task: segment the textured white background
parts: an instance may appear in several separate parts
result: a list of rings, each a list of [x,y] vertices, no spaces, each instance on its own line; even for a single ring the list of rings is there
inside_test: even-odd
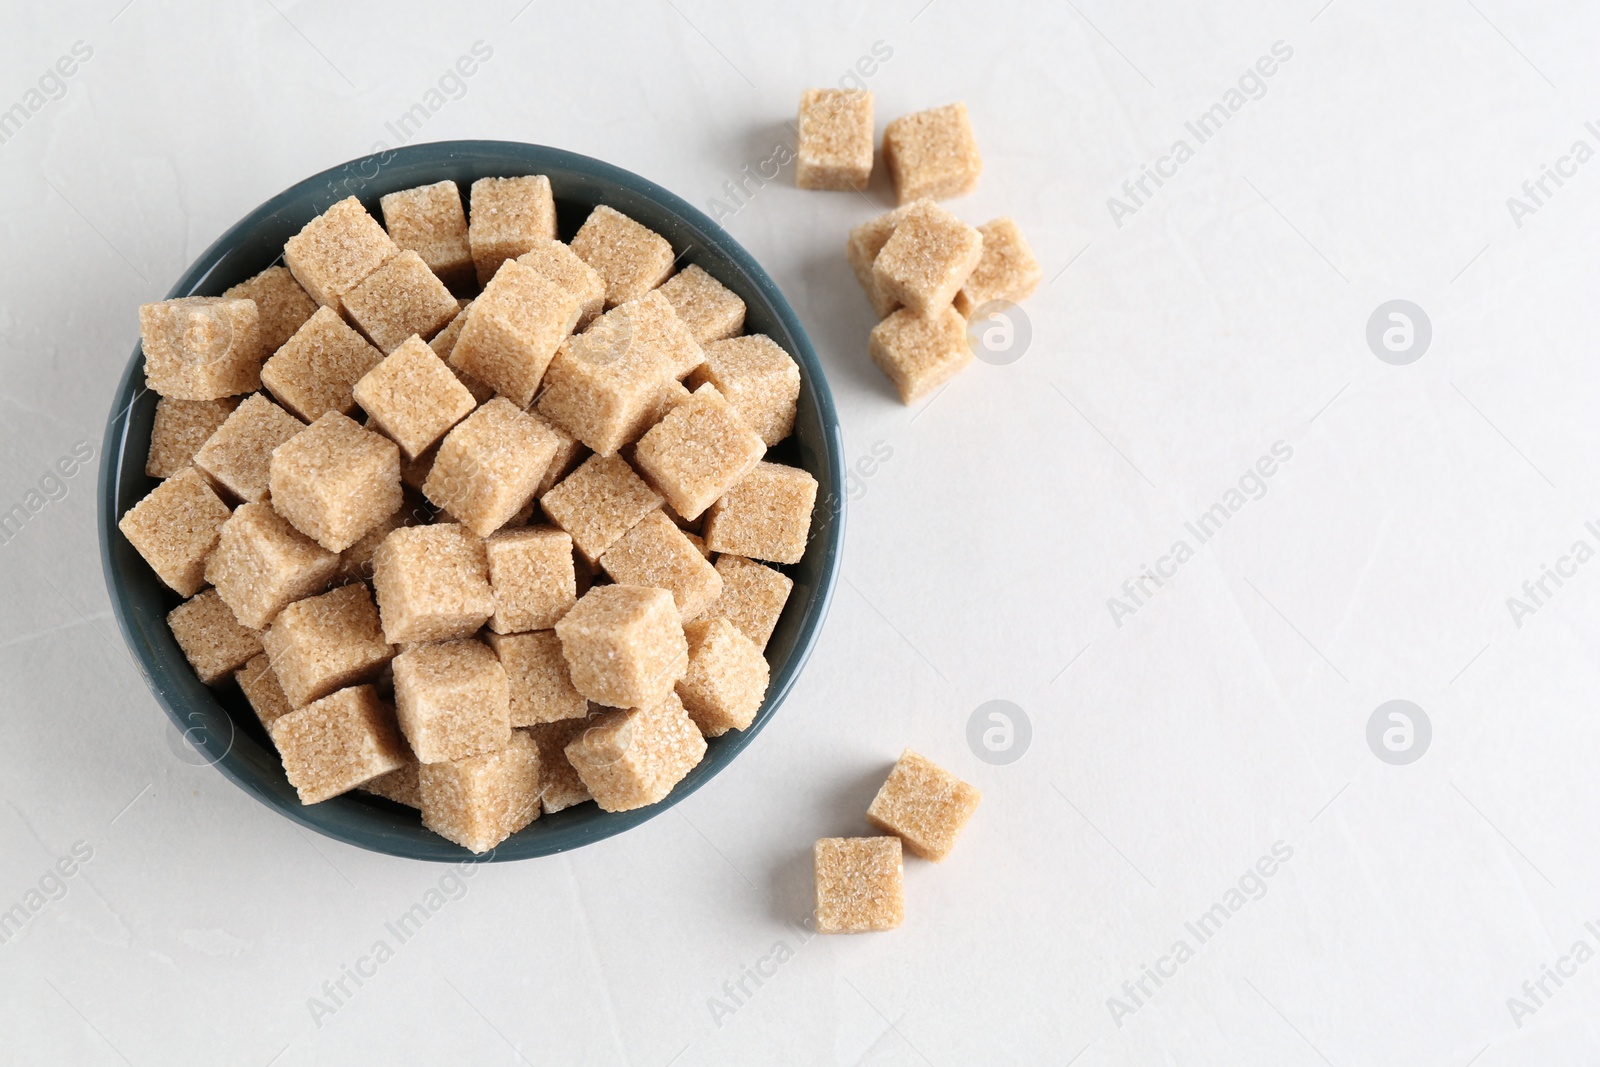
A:
[[[903,409],[864,354],[871,315],[841,256],[846,230],[889,204],[881,176],[869,196],[798,192],[788,170],[726,222],[792,299],[821,353],[841,413],[849,459],[892,449],[851,507],[843,581],[811,664],[775,722],[715,783],[642,828],[570,856],[484,869],[321,1028],[306,1003],[445,874],[300,833],[206,767],[189,766],[121,646],[99,572],[91,470],[0,549],[0,909],[17,902],[79,840],[94,857],[0,954],[0,1062],[87,1064],[1035,1064],[1579,1064],[1597,1058],[1600,962],[1590,962],[1518,1027],[1505,1002],[1600,920],[1600,719],[1600,563],[1590,563],[1518,628],[1504,603],[1600,519],[1595,231],[1600,222],[1600,160],[1589,163],[1519,229],[1505,202],[1600,119],[1600,12],[1577,2],[1323,0],[992,5],[963,0],[741,5],[679,0],[623,5],[249,2],[100,1],[11,7],[0,43],[0,108],[15,102],[79,40],[94,56],[0,151],[0,509],[18,502],[77,441],[99,444],[111,393],[136,336],[136,313],[234,220],[294,180],[366,152],[478,40],[494,55],[416,138],[490,137],[556,144],[634,169],[701,205],[780,143],[802,87],[832,84],[880,41],[893,55],[870,79],[879,119],[964,98],[987,164],[978,192],[949,205],[972,222],[1013,214],[1046,267],[1028,352],[1009,366],[976,364],[927,407]],[[802,942],[790,925],[809,912],[811,840],[858,831],[875,784],[907,744],[982,786],[985,803],[946,864],[907,863],[907,923],[895,934]],[[1117,228],[1105,202],[1280,39],[1294,56],[1155,198]],[[1294,457],[1144,608],[1115,626],[1107,602],[1280,439]],[[1120,1027],[1107,1005],[1279,841],[1293,858]],[[1391,697],[1417,701],[1434,724],[1431,749],[1409,767],[1381,763],[1364,740],[1368,715]],[[1372,309],[1403,296],[1432,317],[1433,346],[1410,367],[1380,363],[1363,340]],[[1032,719],[1032,747],[1009,766],[983,764],[965,744],[967,717],[989,699],[1013,700]],[[708,1004],[783,940],[794,954],[731,1016]]]

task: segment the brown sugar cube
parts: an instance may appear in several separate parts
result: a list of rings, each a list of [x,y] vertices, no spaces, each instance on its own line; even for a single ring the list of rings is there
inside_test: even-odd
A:
[[[440,280],[451,286],[470,284],[476,274],[468,239],[468,225],[458,187],[454,181],[446,180],[385,195],[379,199],[384,226],[389,236],[401,250],[415,251]]]
[[[566,431],[535,411],[528,411],[530,416],[540,420],[557,439],[556,451],[535,492],[535,498],[542,498],[553,486],[566,477],[590,454],[588,448]]]
[[[509,739],[509,687],[506,673],[495,653],[479,641],[467,639],[412,646],[394,658],[396,709],[400,727],[419,761],[425,764],[466,758],[502,748]]]
[[[722,581],[715,569],[681,530],[661,510],[648,515],[618,540],[600,559],[601,566],[618,584],[656,587],[670,592],[683,620],[694,618],[721,595]]]
[[[321,305],[343,312],[342,298],[345,294],[400,251],[397,245],[355,197],[351,196],[334,204],[285,243],[284,262],[304,290]]]
[[[167,617],[169,628],[202,683],[211,686],[262,651],[261,639],[258,632],[241,624],[214,589],[207,589],[172,610]]]
[[[515,728],[587,716],[588,702],[572,684],[560,641],[552,630],[515,634],[489,634],[488,639],[506,672],[510,693],[510,723]]]
[[[614,812],[632,810],[659,802],[702,760],[707,744],[674,693],[670,693],[653,707],[608,711],[594,718],[583,732],[566,745],[565,752],[572,767],[603,811]]]
[[[254,656],[235,672],[234,677],[264,727],[269,727],[277,719],[294,710],[278,683],[269,658],[264,652]]]
[[[738,335],[743,328],[746,312],[744,301],[697,265],[690,265],[664,283],[659,289],[700,345]]]
[[[432,503],[451,512],[459,521],[481,537],[486,537],[502,526],[529,501],[556,452],[558,441],[545,423],[527,414],[504,397],[496,397],[472,413],[444,438],[422,491]]]
[[[977,265],[954,297],[953,306],[963,317],[970,318],[973,312],[994,301],[1017,303],[1032,295],[1042,279],[1042,269],[1016,224],[1011,218],[1003,216],[978,227],[983,239],[982,255]]]
[[[394,530],[379,547],[373,558],[373,578],[385,639],[394,644],[449,640],[472,635],[490,618],[494,609],[483,542],[458,524],[418,525]]]
[[[343,300],[346,313],[379,350],[387,355],[412,335],[431,336],[446,326],[458,313],[459,305],[446,286],[433,272],[418,253],[408,250],[398,254],[344,294]]]
[[[541,508],[552,521],[571,536],[576,549],[587,562],[594,564],[621,536],[662,503],[663,498],[637,475],[621,456],[597,456],[588,459],[540,499]]]
[[[689,376],[688,384],[695,389],[706,383],[712,384],[738,412],[745,423],[770,447],[785,439],[792,431],[801,383],[799,366],[772,338],[758,334],[713,342],[705,347],[706,362]]]
[[[262,640],[281,688],[292,706],[301,707],[336,690],[371,679],[382,665],[394,657],[395,649],[384,640],[376,607],[364,583],[342,586],[330,592],[297,601],[279,612]]]
[[[188,297],[142,305],[139,312],[145,376],[149,388],[162,396],[188,400],[209,400],[251,392],[260,387],[261,360],[264,354],[259,337],[259,314],[253,300],[200,297]]]
[[[302,804],[316,804],[405,766],[408,756],[395,726],[393,714],[370,684],[343,689],[273,721],[268,731],[279,752],[289,781],[296,789]]]
[[[590,700],[616,708],[654,707],[671,692],[687,666],[687,647],[677,608],[670,593],[662,589],[622,585],[605,585],[592,587],[556,625],[574,686]]]
[[[555,206],[549,179],[543,174],[509,178],[484,178],[474,181],[471,190],[471,216],[469,228],[469,241],[479,284],[487,286],[505,261],[529,252],[538,241],[554,239],[556,235]]]
[[[401,478],[404,486],[420,492],[428,476],[437,453],[436,445],[413,459],[407,459],[402,452],[401,459]]]
[[[769,667],[760,649],[725,617],[691,621],[684,626],[689,649],[689,663],[685,676],[676,685],[676,691],[694,722],[707,738],[749,727],[763,702],[769,681]]]
[[[900,839],[892,836],[862,838],[823,838],[815,843],[813,861],[815,888],[815,929],[819,934],[854,933],[894,929],[902,924],[904,913],[902,849]]]
[[[205,583],[205,563],[217,542],[220,530],[231,514],[202,474],[191,466],[161,483],[119,519],[118,529],[164,583],[185,597],[194,595]]]
[[[274,266],[223,292],[223,299],[249,299],[255,302],[258,312],[258,340],[264,354],[275,353],[312,315],[319,306],[304,290],[285,266]]]
[[[873,264],[874,280],[880,293],[919,313],[926,314],[949,305],[982,257],[983,234],[932,201],[913,206],[894,229]]]
[[[923,197],[942,199],[968,194],[976,188],[982,164],[965,104],[956,103],[901,117],[888,124],[883,135],[883,155],[893,181],[899,203],[905,204]]]
[[[536,526],[498,532],[485,541],[489,579],[496,607],[488,625],[495,633],[506,634],[549,629],[572,607],[577,598],[572,539],[566,532],[551,526]]]
[[[703,533],[707,546],[717,553],[728,552],[751,558],[783,564],[799,562],[805,551],[817,489],[816,479],[803,469],[762,461],[745,477],[708,509]]]
[[[873,263],[900,221],[910,209],[923,201],[902,206],[859,225],[850,231],[845,253],[853,272],[866,294],[878,318],[883,319],[899,306],[898,301],[880,291],[873,275]]]
[[[592,801],[593,797],[566,756],[564,749],[591,724],[587,716],[546,723],[538,723],[524,730],[538,745],[541,777],[541,804],[545,814],[552,814],[581,803]]]
[[[541,769],[538,746],[530,736],[516,730],[502,749],[454,761],[426,763],[419,767],[418,779],[423,825],[476,854],[485,853],[535,820],[540,814]]]
[[[973,361],[974,355],[967,336],[966,322],[953,307],[945,307],[924,317],[904,308],[893,313],[873,328],[869,337],[869,356],[895,386],[904,404],[914,403],[947,382]]]
[[[641,437],[635,450],[635,463],[678,514],[689,520],[696,519],[715,501],[754,469],[766,450],[764,442],[714,386],[708,383],[670,409],[661,420]]]
[[[413,758],[400,768],[372,779],[360,787],[363,791],[415,809],[420,809],[422,805],[420,786],[420,764]]]
[[[867,819],[876,828],[898,836],[914,855],[937,862],[945,858],[981,800],[981,792],[910,749],[905,749],[868,809]]]
[[[702,615],[707,618],[726,617],[761,650],[765,649],[793,587],[793,580],[772,568],[735,554],[725,553],[717,557],[715,567],[723,579],[723,593]]]
[[[402,502],[398,448],[393,442],[337,412],[329,412],[273,451],[269,472],[272,507],[298,528],[331,552],[343,551],[379,522],[392,515]]]
[[[454,367],[476,378],[525,409],[532,400],[557,349],[574,328],[581,308],[577,296],[532,268],[512,260],[510,267],[503,267],[474,302],[449,357]]]
[[[268,494],[270,461],[273,450],[305,428],[305,424],[261,394],[254,394],[245,399],[195,453],[193,463],[216,483],[242,501],[262,502]]]
[[[574,328],[581,331],[604,310],[605,283],[598,273],[574,253],[569,246],[555,239],[541,239],[528,251],[517,257],[517,262],[536,270],[548,279],[577,296],[579,300],[579,318]]]
[[[704,540],[698,534],[684,528],[684,535],[700,554],[709,561],[713,554],[706,546]]]
[[[265,628],[286,605],[324,589],[338,567],[339,556],[324,549],[289,524],[267,504],[246,503],[237,508],[220,529],[217,544],[205,563],[205,576],[243,624],[255,628]]]
[[[473,411],[476,404],[469,390],[458,380],[446,363],[415,334],[391,352],[356,382],[352,394],[374,425],[398,444],[405,459],[414,459],[438,441],[453,425]]]
[[[353,385],[383,358],[383,354],[352,328],[332,309],[319,308],[262,366],[261,381],[283,405],[309,423],[331,410],[348,415],[354,410]]]
[[[605,306],[610,308],[641,296],[662,284],[671,272],[675,259],[671,245],[665,238],[609,206],[603,204],[595,207],[570,243],[572,250],[599,273],[606,285]]]
[[[424,501],[406,493],[401,507],[370,529],[358,540],[339,554],[339,565],[333,579],[336,583],[365,582],[372,580],[374,570],[373,562],[377,549],[393,530],[416,525],[430,517],[430,511]]]
[[[146,465],[146,475],[160,479],[171,477],[192,463],[194,454],[237,407],[237,400],[231,397],[197,401],[160,397],[157,402]]]
[[[869,182],[873,164],[873,97],[870,91],[855,89],[808,89],[802,95],[798,114],[795,181],[799,188],[818,190],[860,190]]]

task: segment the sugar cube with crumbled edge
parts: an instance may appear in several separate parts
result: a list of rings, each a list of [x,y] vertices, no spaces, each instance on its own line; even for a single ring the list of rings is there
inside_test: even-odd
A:
[[[549,178],[540,174],[506,178],[487,177],[476,180],[471,187],[469,241],[479,284],[487,285],[505,261],[527,253],[538,241],[556,238],[555,206]]]
[[[876,828],[898,836],[914,855],[937,862],[949,855],[957,837],[976,809],[981,799],[981,792],[910,749],[905,749],[868,809],[867,819]]]
[[[1034,293],[1042,279],[1042,269],[1016,224],[1010,217],[1002,216],[976,228],[983,236],[983,253],[977,265],[954,297],[953,307],[967,319],[990,302],[1018,303]]]
[[[253,300],[204,297],[187,297],[142,305],[139,310],[141,339],[146,385],[157,394],[185,400],[209,400],[251,392],[260,387],[260,370],[264,353],[259,340],[259,315]]]
[[[610,812],[628,811],[659,802],[702,760],[707,744],[674,692],[650,707],[610,710],[596,717],[565,749],[569,762],[602,810]]]
[[[664,282],[672,270],[675,260],[671,245],[665,238],[608,205],[601,204],[594,208],[571,242],[572,250],[599,273],[606,285],[605,305],[609,308],[644,295]]]
[[[537,723],[524,730],[538,745],[541,777],[541,804],[545,814],[552,814],[594,799],[563,750],[591,724],[591,718],[586,716],[545,723]]]
[[[264,727],[269,727],[273,721],[294,710],[278,683],[268,656],[264,652],[254,656],[234,672],[235,679],[258,718]]]
[[[815,930],[823,934],[868,932],[899,928],[904,916],[902,841],[894,835],[862,838],[823,838],[814,844],[813,867],[815,890]]]
[[[412,526],[393,531],[379,546],[373,558],[373,578],[384,636],[393,645],[448,640],[473,635],[492,615],[494,608],[483,541],[456,523]]]
[[[577,600],[572,537],[564,531],[552,526],[533,526],[497,532],[485,541],[489,580],[496,607],[488,625],[495,633],[504,634],[551,629]]]
[[[769,336],[757,334],[716,341],[704,346],[706,362],[689,375],[687,382],[692,389],[710,382],[732,405],[746,424],[759,435],[766,446],[771,447],[784,439],[792,432],[801,384],[799,365]]]
[[[173,609],[167,616],[168,625],[183,652],[199,678],[206,685],[214,684],[262,651],[260,633],[242,624],[214,589],[206,589]]]
[[[555,626],[575,688],[591,700],[614,708],[653,707],[668,695],[687,669],[687,646],[678,612],[671,593],[663,589],[623,585],[606,585],[592,587]]]
[[[223,299],[249,299],[255,302],[258,312],[258,339],[264,354],[270,355],[289,339],[317,310],[318,305],[304,290],[285,266],[273,266],[247,280],[224,291]]]
[[[299,707],[339,689],[371,679],[382,665],[392,659],[396,651],[384,638],[376,608],[365,584],[355,583],[294,602],[279,612],[261,640],[282,690],[292,706]]]
[[[225,421],[238,405],[237,398],[228,397],[211,400],[184,400],[160,396],[157,402],[145,470],[147,475],[160,479],[171,477],[192,463],[195,452]]]
[[[520,731],[514,731],[509,741],[496,751],[450,761],[425,763],[419,767],[418,779],[423,825],[476,854],[487,852],[540,816],[541,769],[538,746],[532,738]]]
[[[573,293],[579,299],[579,315],[574,330],[582,330],[604,310],[605,283],[598,273],[574,253],[569,246],[555,239],[541,239],[528,251],[516,257],[518,262],[537,271],[551,281]]]
[[[689,663],[684,677],[677,682],[676,691],[689,714],[706,738],[718,736],[730,730],[743,730],[752,723],[763,702],[769,681],[769,667],[759,648],[727,618],[704,618],[685,623],[685,634],[689,649]]]
[[[545,423],[529,415],[502,396],[480,407],[445,435],[422,491],[432,503],[447,510],[480,537],[487,537],[503,525],[531,499],[559,444]]]
[[[486,383],[524,409],[533,400],[554,354],[576,325],[581,308],[577,295],[533,269],[513,260],[496,274],[471,306],[449,357],[454,367]]]
[[[468,225],[458,186],[454,181],[444,181],[386,194],[379,199],[385,230],[400,249],[415,251],[439,279],[449,286],[462,286],[473,281],[475,273],[468,237]]]
[[[492,650],[477,640],[464,639],[410,646],[393,660],[396,708],[400,728],[418,759],[424,764],[461,759],[502,748],[509,738],[509,688],[506,672]]]
[[[857,226],[850,231],[846,246],[846,257],[859,283],[863,289],[877,316],[882,320],[899,306],[898,301],[880,291],[873,274],[874,261],[905,214],[923,201],[919,201],[892,210]]]
[[[736,336],[742,331],[746,314],[746,305],[742,299],[697,265],[691,264],[661,285],[660,292],[668,300],[679,317],[701,345]]]
[[[274,720],[268,731],[280,754],[289,782],[295,787],[302,804],[317,804],[406,765],[407,755],[395,725],[394,715],[370,684],[345,688]]]
[[[874,156],[873,97],[870,91],[859,89],[808,89],[803,92],[798,112],[796,151],[796,183],[799,188],[818,190],[861,190],[870,180]]]
[[[586,460],[540,499],[541,508],[553,522],[571,536],[576,550],[592,565],[625,533],[663,502],[663,498],[652,488],[619,456],[597,456]]]
[[[343,301],[346,313],[379,350],[387,355],[413,334],[430,337],[449,324],[460,308],[456,299],[417,252],[406,250],[396,255],[344,294]]]
[[[363,791],[415,809],[421,809],[420,774],[420,763],[412,756],[402,767],[367,781],[360,787]]]
[[[889,123],[883,135],[883,155],[895,187],[898,203],[905,204],[923,197],[942,199],[968,194],[975,189],[983,166],[965,104],[960,102],[904,116]]]
[[[974,355],[967,333],[967,323],[955,309],[947,306],[925,317],[905,308],[896,311],[873,328],[869,337],[869,356],[891,381],[904,404],[914,403],[947,382],[973,361]]]
[[[162,482],[121,517],[117,528],[165,584],[186,598],[198,592],[205,583],[205,565],[231,512],[201,473],[191,466]]]
[[[703,533],[706,543],[714,552],[725,552],[781,564],[798,563],[805,551],[818,484],[815,478],[804,469],[763,461],[708,509]]]
[[[709,506],[754,469],[765,453],[765,443],[715,387],[708,383],[670,409],[661,420],[640,438],[633,457],[637,467],[680,516],[692,520],[698,518]]]
[[[723,579],[722,595],[702,613],[705,618],[723,617],[728,619],[757,646],[758,650],[764,650],[779,619],[793,586],[793,580],[771,567],[732,553],[718,555],[714,566]]]
[[[334,204],[287,241],[284,248],[285,263],[305,291],[321,305],[343,311],[343,295],[398,253],[400,249],[356,197],[351,196]]]
[[[263,384],[279,402],[304,421],[311,422],[331,410],[349,415],[354,409],[353,384],[383,359],[383,354],[352,328],[332,309],[324,307],[318,309],[263,365],[261,377]]]
[[[350,546],[371,528],[394,513],[402,502],[398,445],[337,412],[328,412],[273,451],[268,475],[273,508],[329,551],[338,552]]]
[[[587,715],[588,701],[573,685],[558,636],[550,630],[514,634],[488,634],[488,640],[506,671],[510,696],[509,713],[511,726],[516,727],[583,717]]]
[[[266,627],[283,608],[297,600],[322,590],[338,568],[339,556],[324,549],[289,524],[267,504],[246,503],[237,508],[220,529],[217,544],[206,562],[205,577],[244,624],[258,629]]]
[[[305,428],[305,424],[261,394],[253,394],[245,399],[195,453],[194,464],[235,497],[245,502],[262,502],[268,494],[270,461],[273,450]]]
[[[476,404],[469,390],[456,377],[447,364],[417,335],[411,336],[356,382],[352,394],[374,425],[398,444],[405,459],[414,459],[443,437],[455,424],[472,412]]]
[[[618,584],[656,587],[670,592],[683,620],[694,618],[721,595],[722,583],[720,575],[688,538],[661,510],[648,515],[618,540],[600,559],[601,566]]]
[[[939,205],[930,201],[914,205],[897,224],[873,263],[874,281],[880,293],[922,315],[948,306],[981,259],[983,240],[982,234]]]

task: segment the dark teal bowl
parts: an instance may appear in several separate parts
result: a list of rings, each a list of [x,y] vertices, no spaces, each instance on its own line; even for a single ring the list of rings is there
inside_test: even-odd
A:
[[[659,814],[710,780],[746,747],[778,710],[817,640],[838,574],[843,532],[844,481],[840,427],[822,367],[796,315],[766,272],[725,230],[678,196],[635,174],[581,155],[543,146],[497,141],[453,141],[409,146],[352,161],[302,181],[257,208],[216,241],[182,277],[167,296],[217,295],[280,260],[284,242],[334,202],[354,194],[379,218],[379,198],[386,193],[452,178],[465,190],[479,177],[545,174],[552,181],[562,238],[569,239],[595,204],[607,203],[666,237],[680,254],[680,265],[697,264],[744,299],[748,332],[768,334],[798,361],[803,375],[795,433],[770,458],[804,467],[820,482],[808,551],[799,563],[784,569],[796,584],[767,649],[772,679],[765,703],[750,728],[711,740],[704,760],[660,804],[628,813],[604,813],[590,803],[542,817],[480,859],[514,860],[562,852],[623,832]],[[301,805],[263,728],[235,685],[212,690],[199,682],[168,629],[165,616],[181,599],[167,589],[115,527],[121,516],[156,485],[144,472],[157,397],[143,386],[143,351],[136,345],[115,396],[106,430],[99,484],[99,531],[106,582],[119,625],[154,695],[196,753],[257,799],[305,827],[352,845],[396,856],[452,863],[471,858],[471,853],[423,828],[416,811],[357,791],[310,807]]]

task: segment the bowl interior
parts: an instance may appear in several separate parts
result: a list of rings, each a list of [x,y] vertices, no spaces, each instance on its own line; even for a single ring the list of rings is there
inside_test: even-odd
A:
[[[479,859],[512,860],[564,851],[622,832],[664,811],[715,775],[751,741],[779,707],[811,650],[831,597],[842,542],[844,489],[841,433],[821,366],[798,319],[766,273],[725,231],[681,198],[630,172],[559,149],[510,142],[458,141],[409,146],[358,159],[302,181],[256,209],[221,237],[176,283],[169,296],[216,295],[281,260],[284,242],[334,202],[354,194],[380,220],[379,196],[446,178],[458,182],[465,201],[472,181],[482,177],[545,174],[552,181],[561,239],[568,241],[596,204],[608,204],[666,237],[679,254],[679,268],[695,263],[740,296],[747,305],[746,332],[768,334],[797,360],[803,375],[794,433],[767,458],[803,467],[820,482],[807,553],[798,564],[780,568],[794,580],[794,589],[766,650],[772,678],[765,702],[751,728],[710,740],[705,758],[663,802],[631,813],[604,813],[591,803],[542,817]],[[166,625],[165,616],[179,602],[116,529],[117,520],[157,484],[143,472],[158,396],[144,387],[142,350],[136,346],[115,396],[106,432],[99,488],[100,540],[108,589],[121,629],[151,689],[189,745],[177,748],[184,758],[213,764],[252,795],[308,828],[360,847],[409,858],[453,862],[471,858],[470,852],[424,829],[415,810],[357,791],[311,807],[301,805],[262,726],[234,683],[212,690],[197,679]]]

